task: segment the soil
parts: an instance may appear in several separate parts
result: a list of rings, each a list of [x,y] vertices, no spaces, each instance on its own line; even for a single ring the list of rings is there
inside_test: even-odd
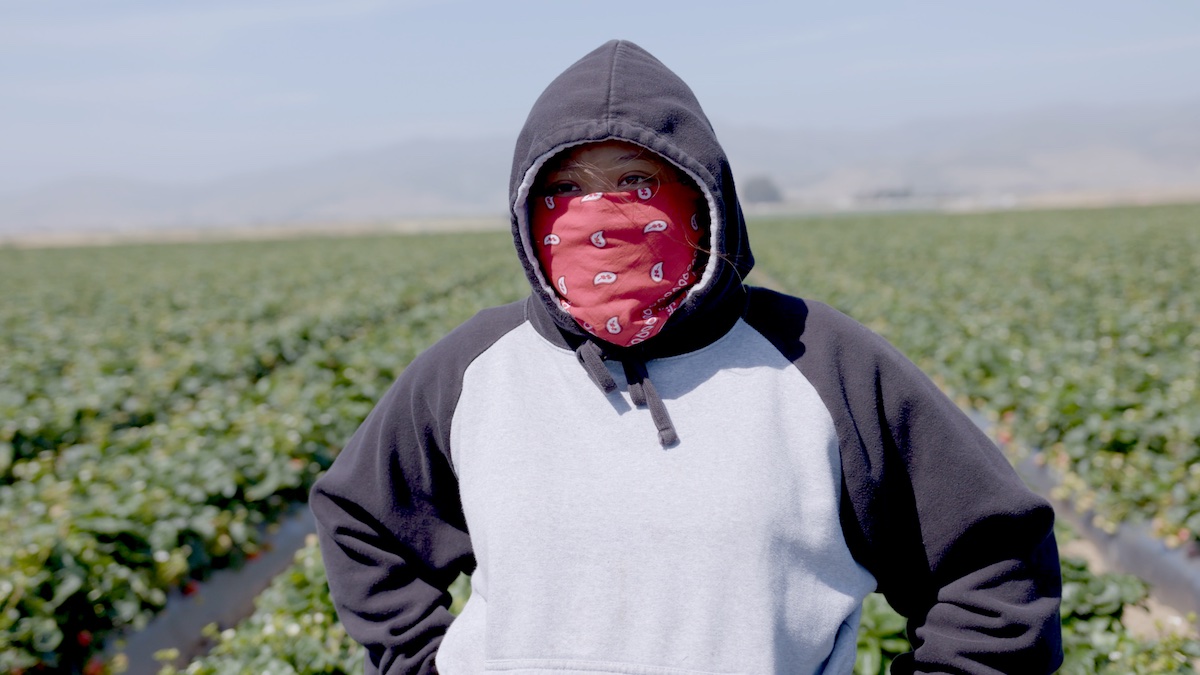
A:
[[[1200,638],[1195,623],[1189,621],[1178,611],[1163,602],[1160,598],[1155,597],[1153,590],[1144,607],[1128,606],[1122,616],[1122,623],[1137,637],[1147,639],[1158,639],[1169,634],[1184,634],[1194,638]],[[1101,574],[1113,571],[1112,567],[1105,559],[1098,548],[1088,540],[1081,537],[1070,540],[1059,547],[1062,554],[1085,559],[1092,574]]]

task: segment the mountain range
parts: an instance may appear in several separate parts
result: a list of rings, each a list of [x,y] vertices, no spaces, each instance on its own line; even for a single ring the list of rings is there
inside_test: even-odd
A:
[[[717,123],[717,130],[738,178],[773,182],[784,201],[768,208],[794,211],[917,206],[976,208],[1087,201],[1145,201],[1200,198],[1200,105],[1199,101],[1129,107],[1074,106],[1015,113],[919,121],[871,131],[769,129]],[[189,185],[161,185],[113,177],[78,178],[0,197],[0,236],[78,232],[117,232],[327,223],[378,223],[418,218],[504,217],[512,138],[434,139],[402,142],[310,162]]]

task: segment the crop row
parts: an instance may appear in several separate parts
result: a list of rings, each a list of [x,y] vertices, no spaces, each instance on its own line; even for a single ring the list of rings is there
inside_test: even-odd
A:
[[[388,260],[366,260],[353,248],[334,241],[324,246],[247,244],[242,246],[146,247],[95,250],[86,262],[77,251],[5,251],[5,286],[12,289],[0,314],[0,478],[8,480],[14,460],[43,452],[96,441],[124,428],[146,426],[180,413],[207,389],[224,382],[243,388],[327,341],[347,339],[460,283],[462,278],[442,277],[444,257],[401,248]]]
[[[1115,395],[1122,399],[1118,419],[1134,404],[1143,408],[1139,415],[1167,423],[1132,427],[1138,440],[1118,450],[1124,454],[1148,452],[1189,467],[1197,433],[1186,422],[1194,418],[1194,367],[1196,343],[1190,331],[1196,297],[1187,293],[1188,270],[1200,268],[1193,225],[1200,209],[1181,208],[1065,213],[817,219],[756,225],[752,234],[762,271],[789,291],[830,302],[873,327],[904,349],[964,404],[993,412],[1001,434],[1014,434],[1028,447],[1037,447],[1060,468],[1085,470],[1067,477],[1075,497],[1106,498],[1109,523],[1137,513],[1157,513],[1167,499],[1186,504],[1188,495],[1156,485],[1147,489],[1150,499],[1139,502],[1119,488],[1105,493],[1107,476],[1086,473],[1092,464],[1071,461],[1062,437],[1049,444],[1039,435],[1053,429],[1064,438],[1085,419],[1109,425],[1115,413],[1103,403]],[[1080,560],[1064,559],[1064,613],[1068,673],[1143,673],[1190,672],[1200,645],[1174,636],[1158,643],[1135,640],[1120,622],[1124,608],[1145,599],[1146,586],[1130,576],[1091,576]],[[328,620],[333,609],[319,592],[313,606],[283,606],[270,600],[246,625],[213,634],[217,646],[209,656],[192,663],[185,672],[215,674],[257,669],[271,656],[270,672],[344,672],[309,668],[305,640],[265,647],[264,632],[288,628],[315,641],[344,638],[340,625],[318,630],[314,617]],[[908,648],[902,621],[875,595],[868,602],[859,637],[858,673],[884,673],[891,656]],[[1084,437],[1077,432],[1071,446],[1080,457],[1116,452],[1100,434]],[[1110,394],[1083,393],[1107,370]],[[1054,387],[1075,393],[1071,406],[1043,395]],[[1148,382],[1126,376],[1132,372],[1163,377]],[[1166,453],[1154,434],[1176,440]],[[355,672],[354,647],[348,647],[348,672]]]
[[[181,670],[171,665],[164,666],[159,675],[239,675],[246,673],[259,673],[273,675],[355,675],[362,672],[365,650],[348,636],[339,622],[329,594],[324,567],[314,534],[296,555],[293,565],[275,579],[256,601],[254,613],[236,626],[221,630],[213,624],[204,629],[213,646],[207,654],[190,662]],[[451,586],[451,612],[457,616],[469,596],[469,577],[461,576]],[[178,650],[169,650],[158,656],[164,662],[178,659]]]
[[[0,501],[0,529],[17,534],[0,545],[0,672],[39,664],[63,669],[86,659],[107,631],[142,624],[172,589],[217,567],[254,555],[259,528],[304,492],[410,357],[481,306],[509,300],[527,292],[504,237],[491,235],[60,251],[0,251],[0,279],[10,291],[0,317]],[[991,411],[1002,428],[1065,473],[1064,490],[1082,506],[1094,506],[1109,525],[1135,514],[1152,520],[1169,542],[1190,539],[1199,528],[1200,404],[1195,393],[1200,345],[1194,326],[1200,300],[1186,285],[1200,265],[1200,207],[976,216],[893,216],[817,219],[754,225],[752,237],[762,270],[788,291],[832,303],[891,339],[965,404]]]
[[[1163,627],[1161,636],[1151,639],[1135,636],[1122,622],[1125,612],[1132,607],[1144,607],[1149,594],[1148,586],[1135,576],[1115,573],[1093,574],[1084,559],[1067,556],[1061,560],[1063,587],[1061,610],[1064,662],[1057,672],[1061,675],[1134,675],[1195,674],[1200,658],[1200,642],[1171,627]],[[887,605],[882,596],[874,594],[867,597],[858,634],[858,654],[855,675],[887,675],[892,659],[911,648],[905,633],[905,620]],[[1058,532],[1060,543],[1074,536],[1068,528],[1061,525]]]
[[[759,224],[752,233],[761,269],[790,292],[828,302],[875,329],[898,346],[966,405],[990,412],[1002,431],[1063,474],[1062,496],[1097,514],[1097,524],[1111,530],[1129,517],[1149,521],[1169,545],[1191,542],[1200,530],[1200,337],[1200,294],[1193,288],[1200,265],[1200,206],[1173,206],[1151,208],[971,215],[920,214],[813,219]]]
[[[256,612],[236,626],[221,630],[214,624],[205,629],[213,645],[209,653],[181,667],[166,665],[158,675],[238,675],[249,672],[276,675],[353,675],[361,672],[365,651],[349,637],[336,619],[315,537],[297,553],[294,565],[278,577],[256,602]],[[1200,656],[1200,643],[1174,633],[1154,642],[1135,638],[1120,621],[1127,608],[1145,602],[1147,587],[1133,576],[1115,574],[1091,575],[1082,560],[1068,558],[1063,561],[1064,586],[1063,627],[1065,658],[1062,675],[1162,675],[1166,673],[1194,673],[1191,662]],[[858,634],[858,656],[854,675],[887,675],[892,658],[912,648],[904,634],[905,620],[888,607],[881,595],[868,596]],[[456,615],[470,593],[466,577],[461,577],[451,588],[452,610]],[[174,660],[179,654],[172,650],[160,655],[163,660]]]
[[[469,263],[465,266],[454,237],[392,241],[374,256],[412,261],[410,268],[430,277],[409,279],[406,285],[424,289],[424,297],[394,294],[398,283],[360,273],[353,291],[346,291],[334,302],[368,307],[342,313],[350,325],[334,323],[327,339],[309,341],[280,364],[264,372],[210,378],[190,397],[178,397],[150,423],[110,428],[81,442],[14,460],[9,484],[0,486],[0,528],[13,534],[0,544],[0,639],[0,672],[41,665],[66,671],[84,662],[111,630],[142,625],[165,601],[167,592],[216,568],[254,556],[261,527],[304,493],[389,383],[418,350],[467,317],[479,305],[510,299],[513,267],[506,258],[473,256],[475,243],[465,242]],[[457,265],[466,270],[451,278],[446,272]],[[360,243],[360,255],[370,258],[371,249]],[[221,348],[239,350],[237,343],[222,343]],[[374,321],[358,324],[364,314]]]
[[[1151,518],[1170,505],[1185,505],[1200,489],[1172,489],[1179,469],[1196,462],[1195,383],[1197,344],[1193,331],[1196,298],[1186,283],[1200,262],[1194,225],[1200,209],[1184,207],[1091,212],[1010,214],[983,216],[893,216],[823,219],[757,224],[752,234],[760,265],[771,280],[802,296],[825,300],[872,326],[906,351],[964,404],[991,411],[1003,434],[1012,434],[1066,471],[1074,496],[1104,507],[1109,523],[1139,512]],[[355,672],[361,655],[334,623],[327,595],[313,591],[310,602],[297,600],[288,583],[299,574],[293,570],[261,603],[257,614],[238,628],[212,633],[217,647],[182,672],[212,674],[248,671],[311,673]],[[1200,655],[1200,645],[1175,636],[1158,643],[1136,641],[1120,622],[1125,607],[1144,601],[1146,586],[1128,575],[1091,576],[1082,561],[1064,558],[1064,633],[1067,655],[1063,673],[1139,673],[1193,672],[1189,661]],[[860,629],[858,673],[883,673],[892,655],[907,649],[902,620],[872,595]],[[1093,468],[1140,452],[1171,469],[1155,484],[1134,492],[1126,484],[1151,477],[1140,468],[1119,482]],[[320,581],[318,557],[305,551],[309,590]],[[314,653],[336,654],[340,665],[323,669],[308,666]],[[1125,444],[1111,444],[1118,423],[1129,423]],[[270,641],[280,629],[300,638],[288,642]],[[1147,460],[1125,458],[1130,464],[1142,466]]]

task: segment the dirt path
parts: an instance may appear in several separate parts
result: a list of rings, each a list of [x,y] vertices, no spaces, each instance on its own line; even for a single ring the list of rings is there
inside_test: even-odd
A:
[[[1145,608],[1133,606],[1126,607],[1122,617],[1122,622],[1136,637],[1148,639],[1158,639],[1169,634],[1184,634],[1194,638],[1200,638],[1200,634],[1192,624],[1178,611],[1166,604],[1159,598],[1154,596],[1153,588]],[[1060,546],[1060,554],[1085,559],[1092,574],[1101,574],[1113,571],[1112,567],[1104,557],[1098,547],[1082,537],[1078,537]]]

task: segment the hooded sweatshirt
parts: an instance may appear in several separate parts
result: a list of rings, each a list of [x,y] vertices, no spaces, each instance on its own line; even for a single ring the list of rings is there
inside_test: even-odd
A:
[[[742,284],[753,262],[729,164],[693,93],[675,74],[637,45],[614,40],[589,53],[553,81],[535,104],[517,142],[510,185],[514,243],[533,290],[524,301],[483,311],[414,360],[373,410],[311,494],[332,595],[343,625],[368,651],[367,672],[657,675],[852,672],[862,599],[876,588],[906,618],[914,650],[895,660],[892,673],[1045,673],[1061,663],[1058,608],[1061,586],[1050,506],[1027,490],[998,450],[917,368],[882,338],[826,305]],[[595,342],[560,306],[537,261],[529,231],[530,188],[545,161],[572,145],[612,138],[639,144],[669,160],[700,187],[709,211],[710,254],[697,283],[658,335],[630,349]],[[472,595],[458,618],[449,614],[447,586],[463,572],[471,574]]]

